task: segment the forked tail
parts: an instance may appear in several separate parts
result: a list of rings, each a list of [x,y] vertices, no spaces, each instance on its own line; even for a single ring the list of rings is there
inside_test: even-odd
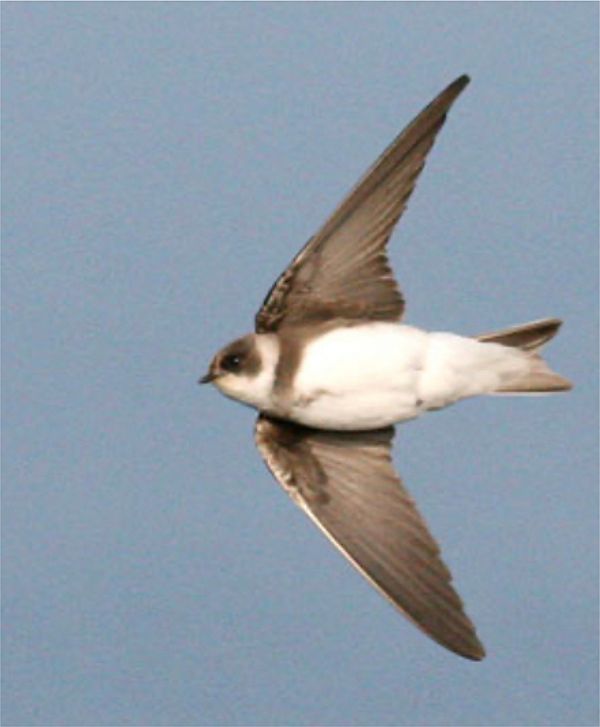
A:
[[[545,319],[478,336],[478,341],[500,344],[508,347],[517,348],[528,354],[530,365],[528,370],[520,373],[497,389],[493,393],[506,394],[548,393],[571,390],[573,384],[567,379],[552,371],[539,353],[540,349],[557,334],[562,322],[557,319]]]

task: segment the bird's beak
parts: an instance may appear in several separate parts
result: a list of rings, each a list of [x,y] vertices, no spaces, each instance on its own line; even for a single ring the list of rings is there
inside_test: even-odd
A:
[[[204,384],[212,382],[216,377],[215,373],[211,371],[210,371],[205,375],[199,379],[198,383],[200,384]]]

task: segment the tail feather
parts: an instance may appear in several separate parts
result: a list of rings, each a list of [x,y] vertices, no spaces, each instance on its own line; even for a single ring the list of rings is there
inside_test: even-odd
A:
[[[521,372],[509,381],[504,383],[492,393],[505,394],[548,393],[571,390],[572,386],[570,381],[551,370],[547,363],[541,357],[538,352],[544,345],[556,335],[563,322],[558,319],[545,319],[478,336],[477,341],[500,344],[508,347],[517,348],[527,353],[530,365],[527,371]]]
[[[539,349],[556,335],[562,324],[562,320],[552,318],[537,321],[478,336],[477,337],[478,341],[498,343],[506,346],[519,348],[525,351],[535,351]]]

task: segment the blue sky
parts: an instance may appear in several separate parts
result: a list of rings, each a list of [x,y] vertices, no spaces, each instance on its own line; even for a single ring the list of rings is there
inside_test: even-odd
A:
[[[3,722],[13,725],[597,725],[597,497],[598,5],[594,3],[206,3],[4,3],[3,15],[3,495]],[[473,81],[454,107],[391,245],[391,259],[408,302],[407,321],[425,327],[473,334],[552,315],[566,324],[547,352],[552,365],[577,385],[566,397],[476,399],[399,428],[394,460],[438,539],[489,655],[483,663],[469,663],[439,648],[403,619],[345,563],[270,477],[253,446],[253,413],[195,384],[217,347],[250,329],[254,313],[273,280],[395,134],[444,86],[465,71]]]

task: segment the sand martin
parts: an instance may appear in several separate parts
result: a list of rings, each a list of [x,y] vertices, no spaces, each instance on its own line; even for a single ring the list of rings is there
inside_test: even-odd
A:
[[[569,390],[571,382],[551,371],[540,355],[541,347],[557,333],[562,321],[546,319],[479,336],[466,337],[446,332],[428,332],[400,322],[406,304],[393,276],[386,253],[387,242],[406,205],[429,152],[452,104],[470,81],[464,74],[448,86],[403,130],[275,282],[255,318],[255,332],[234,341],[217,353],[201,383],[212,382],[223,394],[259,410],[255,431],[256,444],[268,467],[286,491],[343,554],[391,602],[430,637],[457,654],[476,661],[484,658],[484,649],[456,591],[437,544],[395,470],[390,456],[394,425],[475,395],[545,393]]]

